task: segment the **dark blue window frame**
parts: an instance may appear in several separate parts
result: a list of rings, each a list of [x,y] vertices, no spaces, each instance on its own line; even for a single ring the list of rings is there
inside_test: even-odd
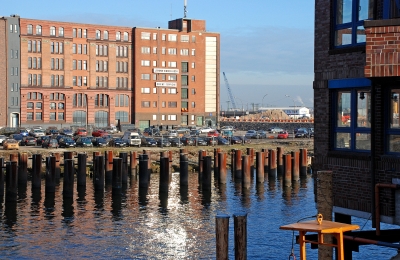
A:
[[[384,0],[383,3],[383,19],[389,19],[396,18],[400,17],[400,1],[398,0]]]
[[[357,92],[361,90],[369,91],[371,86],[370,80],[363,78],[355,78],[351,79],[330,80],[328,83],[328,87],[332,93],[332,98],[331,103],[332,105],[331,116],[332,134],[330,138],[334,150],[350,152],[359,152],[370,153],[370,150],[364,150],[356,149],[356,134],[360,133],[365,134],[371,134],[371,128],[363,127],[359,127],[357,124],[357,113],[358,109],[357,104],[357,98],[359,98]],[[337,125],[338,119],[338,93],[342,91],[350,92],[350,116],[351,122],[349,127],[342,127]],[[336,147],[336,133],[346,133],[350,134],[350,139],[349,148],[340,148]]]
[[[392,119],[393,121],[392,115],[392,111],[390,106],[393,105],[392,101],[394,97],[392,92],[395,88],[397,90],[396,95],[396,102],[400,102],[399,96],[400,98],[399,91],[400,87],[392,86],[394,87],[387,88],[384,94],[385,99],[384,106],[384,115],[388,115],[384,118],[384,125],[385,123],[384,132],[384,148],[385,154],[391,155],[400,156],[400,152],[394,152],[390,151],[390,136],[399,136],[400,138],[400,128],[391,128],[390,125]]]

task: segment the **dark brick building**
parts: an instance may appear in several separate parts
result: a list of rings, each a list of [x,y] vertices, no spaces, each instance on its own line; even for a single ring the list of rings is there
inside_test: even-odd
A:
[[[387,239],[379,232],[381,222],[396,224],[400,224],[400,191],[396,185],[400,183],[400,126],[399,122],[400,90],[400,21],[398,1],[388,0],[363,1],[358,0],[315,0],[315,63],[314,68],[315,144],[315,159],[313,163],[314,171],[329,170],[333,171],[333,209],[336,221],[350,222],[352,216],[373,220],[373,225],[378,231],[370,239],[383,241]],[[351,255],[345,258],[350,259]]]

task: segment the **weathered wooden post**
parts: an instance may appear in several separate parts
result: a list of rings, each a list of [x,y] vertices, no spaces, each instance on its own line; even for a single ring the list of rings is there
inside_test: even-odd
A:
[[[170,150],[168,151],[169,163],[169,175],[170,173],[169,180],[171,183],[172,179],[172,168],[173,154],[172,150]]]
[[[234,171],[233,171],[235,164],[235,151],[236,151],[235,149],[231,149],[231,155],[230,153],[231,159],[230,168],[231,170],[232,175]]]
[[[126,184],[127,182],[128,184],[128,156],[127,152],[120,152],[118,157],[122,159],[122,183]]]
[[[113,161],[113,166],[112,185],[112,190],[117,192],[122,189],[122,169],[123,159],[121,158],[114,158]]]
[[[28,154],[24,152],[18,154],[18,184],[21,185],[26,186],[27,184],[27,170]]]
[[[93,173],[93,178],[94,186],[95,190],[102,190],[104,189],[105,181],[105,166],[106,168],[107,164],[105,164],[105,156],[100,156],[102,155],[94,157],[96,158],[95,159],[94,163],[96,164],[95,170],[96,169]]]
[[[219,172],[218,157],[218,153],[219,153],[221,149],[219,148],[214,148],[213,158],[214,164],[214,178],[219,179]]]
[[[268,153],[269,153],[268,162],[269,166],[268,171],[268,176],[272,178],[275,178],[277,174],[277,164],[276,155],[276,151],[272,149],[270,149]]]
[[[249,155],[243,155],[242,158],[242,167],[243,175],[242,182],[242,186],[244,189],[248,189],[250,188],[251,178],[251,172],[250,174],[251,169],[250,164],[250,160]]]
[[[278,174],[282,174],[284,170],[283,167],[284,169],[283,162],[283,148],[281,147],[277,147],[277,172]]]
[[[234,239],[235,255],[235,259],[238,260],[246,260],[247,258],[247,214],[235,214],[233,215],[234,219]]]
[[[4,194],[4,185],[5,179],[4,181],[5,177],[4,172],[5,165],[4,158],[0,158],[0,199],[3,198]]]
[[[17,167],[18,165],[18,153],[14,153],[10,154],[10,161],[13,162],[17,162]]]
[[[143,150],[143,155],[147,155],[148,156],[147,159],[147,164],[148,162],[147,168],[148,172],[147,174],[148,178],[150,178],[151,168],[151,152],[148,150]]]
[[[301,148],[300,151],[300,159],[299,157],[300,163],[300,176],[302,177],[307,176],[307,149],[303,148]]]
[[[111,150],[105,152],[105,180],[106,182],[110,182],[112,181],[113,165],[113,151]]]
[[[228,260],[228,255],[229,257],[228,251],[229,239],[229,215],[225,214],[218,214],[216,217],[215,229],[216,231],[216,259],[221,260]]]
[[[17,201],[18,187],[18,168],[17,161],[10,161],[6,163],[6,201],[11,202],[15,202]]]
[[[64,160],[69,159],[73,159],[73,152],[71,151],[65,151],[64,154]]]
[[[252,148],[248,148],[246,149],[247,154],[249,157],[250,172],[250,176],[253,177],[254,169],[254,149]]]
[[[292,178],[291,180],[292,175],[291,170],[292,170],[291,161],[291,156],[290,154],[286,154],[284,155],[283,156],[283,163],[284,167],[283,172],[283,183],[285,187],[289,187],[291,186]]]
[[[203,159],[203,169],[202,184],[202,188],[205,190],[210,190],[211,188],[211,163],[212,159],[211,156],[204,156]]]
[[[130,154],[130,174],[132,175],[136,175],[137,171],[137,160],[138,156],[136,151],[131,151]]]
[[[263,183],[264,181],[264,163],[265,159],[264,152],[258,152],[260,151],[256,152],[256,182],[259,183]]]
[[[292,160],[292,181],[294,181],[296,182],[300,180],[299,173],[299,152],[295,151],[293,151],[291,152]]]
[[[46,158],[46,168],[45,187],[45,192],[48,193],[53,193],[55,192],[56,180],[56,157],[54,156],[50,156]]]
[[[55,179],[57,183],[60,179],[61,173],[60,163],[61,159],[61,154],[57,152],[58,153],[53,153],[53,157],[54,156],[56,161],[55,170]]]
[[[219,183],[222,184],[226,184],[227,178],[227,170],[226,166],[227,160],[227,154],[223,152],[219,152],[218,155],[219,174]]]
[[[264,149],[263,147],[262,152],[264,152],[264,175],[266,179],[268,175],[268,170],[269,166],[267,165],[269,165],[268,160],[269,154],[268,149]]]
[[[181,153],[180,156],[180,185],[187,186],[188,186],[188,155],[185,153]]]
[[[168,192],[169,188],[169,157],[163,157],[161,158],[160,159],[160,178],[159,189],[160,193],[167,192]]]
[[[242,151],[240,150],[236,150],[235,157],[235,174],[234,176],[235,180],[241,180],[242,178]]]
[[[41,154],[33,154],[32,157],[32,189],[41,189],[41,180],[42,162],[42,158]]]
[[[146,154],[143,154],[139,155],[139,188],[148,188],[149,179],[148,166],[148,155]]]
[[[77,176],[77,186],[86,186],[86,170],[87,158],[87,154],[83,153],[79,153],[78,155],[78,159]],[[94,166],[94,163],[93,164]]]
[[[201,184],[202,182],[203,166],[203,150],[200,150],[198,153],[198,183]]]
[[[74,172],[75,170],[74,165],[74,161],[71,157],[71,159],[64,159],[64,171],[63,190],[63,197],[66,198],[73,198],[74,177]]]

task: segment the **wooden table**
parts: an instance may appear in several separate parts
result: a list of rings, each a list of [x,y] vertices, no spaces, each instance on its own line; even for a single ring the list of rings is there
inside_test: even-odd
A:
[[[338,260],[344,260],[343,239],[343,232],[359,229],[358,225],[347,224],[323,220],[320,225],[317,220],[312,220],[310,221],[300,222],[282,226],[281,225],[280,229],[289,230],[295,230],[299,231],[300,258],[302,260],[306,260],[306,243],[309,242],[310,243],[337,247],[338,253]],[[331,234],[337,239],[337,244],[324,243],[323,236],[325,234]],[[318,241],[308,241],[304,238],[307,232],[311,232],[318,233]]]

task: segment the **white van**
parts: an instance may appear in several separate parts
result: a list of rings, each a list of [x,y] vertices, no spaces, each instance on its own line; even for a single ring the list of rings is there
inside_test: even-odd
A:
[[[126,131],[123,136],[122,139],[124,140],[128,140],[129,145],[132,146],[136,146],[140,147],[141,145],[141,140],[140,135],[136,132]]]

